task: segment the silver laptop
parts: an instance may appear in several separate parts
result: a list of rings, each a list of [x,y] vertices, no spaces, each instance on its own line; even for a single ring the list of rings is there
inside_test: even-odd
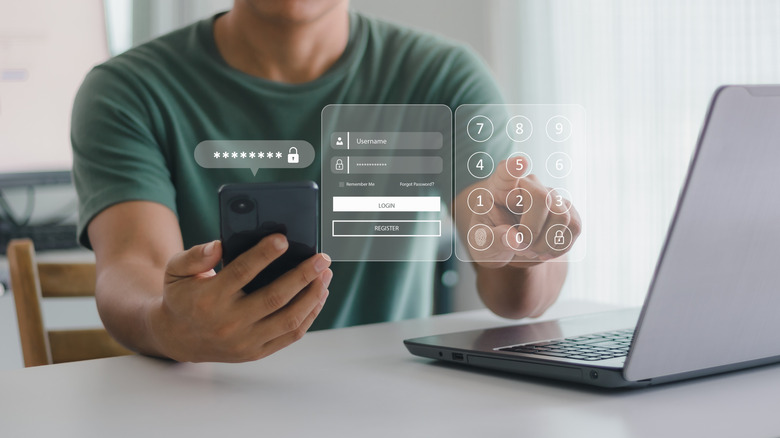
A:
[[[617,311],[530,324],[423,337],[403,341],[413,355],[468,365],[605,387],[645,386],[741,369],[780,361],[780,193],[773,193],[780,185],[780,86],[724,86],[715,92],[642,309]]]

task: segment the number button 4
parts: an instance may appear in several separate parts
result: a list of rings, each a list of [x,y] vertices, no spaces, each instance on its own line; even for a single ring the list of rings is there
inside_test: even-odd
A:
[[[476,152],[469,157],[467,164],[468,171],[474,178],[481,179],[488,177],[494,171],[494,163],[492,158],[488,153],[480,151],[481,152]]]

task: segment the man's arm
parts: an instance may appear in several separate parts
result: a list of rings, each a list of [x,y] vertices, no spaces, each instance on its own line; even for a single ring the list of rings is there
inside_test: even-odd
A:
[[[535,238],[531,247],[519,251],[509,246],[503,237],[512,230],[513,224],[523,224],[537,237],[554,224],[564,224],[572,231],[572,244],[581,231],[581,221],[575,208],[569,204],[557,210],[555,206],[549,206],[556,214],[545,208],[537,208],[521,215],[514,214],[503,204],[508,192],[517,187],[527,190],[534,199],[545,199],[550,189],[544,186],[532,175],[522,178],[515,178],[507,172],[503,162],[496,166],[496,172],[488,178],[484,184],[475,184],[461,191],[458,195],[455,203],[459,235],[466,241],[469,228],[478,223],[488,225],[492,230],[498,244],[481,253],[471,253],[481,261],[474,263],[477,276],[477,289],[484,304],[492,311],[502,317],[517,319],[528,316],[540,316],[557,299],[569,268],[566,262],[560,261],[549,263],[544,262],[561,255],[548,247],[543,238]],[[496,206],[486,215],[476,215],[468,207],[468,193],[478,187],[487,187],[495,194]]]
[[[566,262],[544,263],[523,267],[507,266],[500,268],[492,268],[474,263],[477,276],[477,289],[484,304],[496,314],[506,318],[517,319],[529,316],[538,317],[556,301],[565,280],[568,265]]]
[[[143,201],[132,201],[114,205],[99,213],[89,224],[88,231],[97,259],[96,299],[101,318],[109,332],[124,345],[143,354],[166,357],[181,361],[216,361],[235,362],[259,359],[281,349],[302,337],[319,313],[328,294],[327,287],[332,277],[329,258],[322,254],[315,255],[271,284],[247,296],[240,288],[287,249],[287,239],[278,234],[267,237],[217,274],[212,269],[221,260],[221,244],[215,241],[184,251],[178,221],[171,210],[160,204]]]
[[[96,300],[101,319],[110,333],[123,344],[140,353],[158,356],[166,356],[157,344],[149,323],[149,316],[162,295],[163,289],[162,281],[168,259],[184,249],[177,219],[167,207],[151,202],[126,202],[109,207],[94,218],[88,226],[88,233],[96,255],[97,265]]]

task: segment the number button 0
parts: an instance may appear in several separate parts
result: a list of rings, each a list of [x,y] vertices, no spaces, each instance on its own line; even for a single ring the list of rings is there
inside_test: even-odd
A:
[[[474,142],[485,142],[493,135],[493,126],[492,122],[488,117],[481,115],[477,115],[470,119],[467,125],[467,134]]]
[[[517,142],[523,142],[527,140],[532,136],[533,128],[531,121],[527,117],[519,115],[521,116],[514,116],[507,122],[506,129],[507,134],[512,141]]]
[[[494,163],[492,158],[488,153],[480,151],[481,152],[476,152],[469,157],[467,164],[468,171],[474,178],[481,179],[488,177],[494,171]]]
[[[516,251],[522,251],[528,249],[531,245],[533,241],[533,236],[531,230],[526,226],[522,224],[514,224],[507,232],[505,236],[506,242],[508,246]]]

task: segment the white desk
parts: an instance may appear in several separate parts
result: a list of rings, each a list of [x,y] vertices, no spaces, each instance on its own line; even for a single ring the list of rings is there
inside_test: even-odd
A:
[[[654,388],[614,392],[565,385],[548,381],[442,365],[409,355],[401,343],[404,338],[451,331],[486,327],[508,323],[482,310],[432,318],[311,333],[295,345],[259,362],[243,364],[179,364],[135,356],[0,372],[0,437],[141,437],[145,436],[230,437],[234,436],[293,437],[333,436],[390,437],[596,436],[601,437],[716,436],[778,436],[780,432],[780,366],[772,366]],[[601,305],[565,302],[555,305],[547,317],[602,310]]]

